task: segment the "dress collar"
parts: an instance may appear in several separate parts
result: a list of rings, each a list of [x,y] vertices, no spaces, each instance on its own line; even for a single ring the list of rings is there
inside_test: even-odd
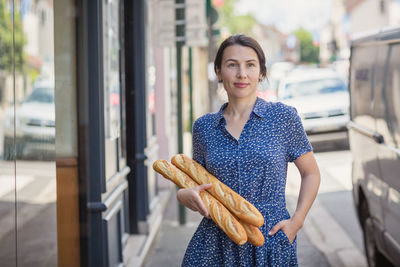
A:
[[[255,115],[260,118],[263,118],[265,115],[266,103],[265,100],[261,99],[262,98],[257,97],[255,105],[253,107],[250,117],[251,118]],[[228,104],[228,102],[224,103],[216,114],[215,121],[215,127],[219,126],[223,121],[225,124],[225,119],[222,112]]]

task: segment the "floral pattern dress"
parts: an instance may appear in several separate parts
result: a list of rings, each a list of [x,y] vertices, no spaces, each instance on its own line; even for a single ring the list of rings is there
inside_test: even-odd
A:
[[[209,113],[197,119],[193,126],[193,158],[220,180],[258,208],[264,217],[265,223],[260,229],[266,239],[262,247],[255,247],[248,242],[243,245],[236,245],[211,219],[203,218],[188,246],[182,263],[184,267],[215,266],[297,266],[296,239],[291,243],[283,231],[279,230],[274,236],[268,236],[268,231],[280,221],[291,218],[286,208],[285,193],[287,170],[288,162],[292,162],[305,153],[313,150],[295,108],[279,103],[268,102],[258,97],[249,119],[245,125],[238,140],[229,133],[226,128],[226,122],[222,113],[228,103],[224,103],[218,113]]]

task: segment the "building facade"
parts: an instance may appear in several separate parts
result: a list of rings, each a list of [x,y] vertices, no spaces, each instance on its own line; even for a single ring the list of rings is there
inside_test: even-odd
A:
[[[365,32],[371,32],[379,30],[386,27],[395,26],[400,24],[400,0],[334,0],[331,15],[328,23],[320,32],[321,39],[320,54],[320,60],[323,65],[329,64],[330,62],[334,61],[346,69],[339,69],[340,73],[344,71],[348,72],[349,65],[348,60],[350,56],[350,43],[351,39],[360,34],[365,34]]]
[[[161,224],[163,210],[174,187],[156,175],[151,164],[158,158],[169,158],[177,152],[177,70],[176,47],[162,45],[157,38],[160,0],[143,1],[111,0],[86,1],[64,0],[0,0],[0,185],[0,266],[140,266]],[[207,96],[207,49],[202,46],[191,49],[183,47],[183,63],[190,59],[198,64],[183,64],[183,113],[193,110],[194,117],[203,114]],[[190,132],[189,116],[185,116],[184,131]],[[195,99],[190,109],[191,98]]]

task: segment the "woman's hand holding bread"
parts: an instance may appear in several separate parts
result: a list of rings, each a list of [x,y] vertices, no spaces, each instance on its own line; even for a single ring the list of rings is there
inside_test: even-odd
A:
[[[219,227],[222,230],[227,234],[229,238],[237,244],[241,245],[247,242],[247,235],[245,229],[233,215],[219,202],[211,195],[206,191],[199,191],[199,195],[207,209],[211,218]],[[153,169],[182,188],[187,188],[199,186],[189,176],[177,168],[173,165],[164,160],[156,160],[153,165]]]
[[[178,190],[177,197],[178,201],[183,205],[192,210],[198,212],[203,216],[208,218],[211,219],[211,218],[207,209],[203,201],[200,196],[200,192],[210,188],[213,185],[209,184],[204,184],[202,185],[196,186],[188,188],[183,188]]]

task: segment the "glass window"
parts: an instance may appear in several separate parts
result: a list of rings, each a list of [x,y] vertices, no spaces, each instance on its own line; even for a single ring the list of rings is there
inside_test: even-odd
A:
[[[57,266],[56,176],[55,155],[55,113],[54,92],[55,88],[54,77],[54,20],[53,0],[38,0],[36,1],[22,1],[20,6],[15,0],[15,22],[14,33],[16,45],[15,54],[15,71],[14,76],[16,104],[15,109],[16,182],[17,255],[19,266]]]
[[[119,5],[119,1],[115,0],[109,0],[105,6],[104,4],[104,13],[105,17],[104,22],[104,71],[105,119],[105,129],[107,138],[118,138],[120,134],[120,98],[121,94],[120,81],[120,46]]]
[[[14,60],[12,36],[13,35],[12,26],[12,14],[11,5],[5,5],[9,1],[0,0],[0,186],[0,266],[16,266],[16,245],[15,194],[15,186],[16,182],[15,175],[15,157],[14,134],[15,130],[14,95],[13,64]],[[16,25],[17,31],[21,31],[20,25]]]
[[[121,82],[120,57],[121,53],[120,22],[120,2],[117,0],[108,0],[103,2],[103,45],[104,81],[104,112],[105,134],[106,172],[106,179],[111,178],[119,169],[119,158],[121,147],[121,101]]]
[[[351,110],[352,120],[369,129],[374,125],[374,121],[371,106],[371,102],[373,98],[372,84],[374,83],[374,74],[375,70],[374,66],[376,57],[377,48],[373,47],[356,47],[352,49],[351,70],[351,82],[350,86],[351,94]]]
[[[386,95],[385,99],[387,102],[387,115],[388,125],[396,147],[400,149],[400,56],[400,44],[396,44],[391,47],[390,52],[390,57],[389,61],[388,72],[386,76]]]
[[[155,205],[157,198],[157,185],[156,174],[149,163],[155,160],[157,156],[155,147],[156,145],[156,131],[155,118],[156,108],[155,97],[156,75],[155,59],[154,32],[154,18],[156,10],[154,7],[154,1],[145,1],[146,19],[146,69],[146,113],[145,115],[146,123],[147,147],[145,152],[149,160],[145,163],[147,165],[148,196],[151,210]]]

